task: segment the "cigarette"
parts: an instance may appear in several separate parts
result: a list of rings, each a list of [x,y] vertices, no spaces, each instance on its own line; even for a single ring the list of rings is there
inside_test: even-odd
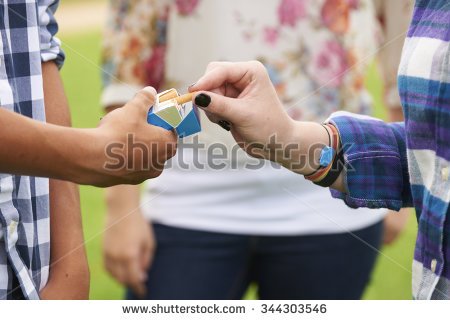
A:
[[[160,98],[159,98],[161,102],[170,100],[175,98],[178,97],[178,94],[176,90],[172,89],[165,92],[164,94],[160,95]]]
[[[174,98],[172,95],[165,95],[161,96],[159,102],[161,103],[170,100],[175,100],[179,105],[184,104],[188,102],[192,101],[193,96],[195,93],[195,92],[193,93],[188,93]]]

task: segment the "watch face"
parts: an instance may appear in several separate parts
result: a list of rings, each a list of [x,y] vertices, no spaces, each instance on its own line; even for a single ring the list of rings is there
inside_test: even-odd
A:
[[[326,146],[322,149],[320,159],[320,165],[321,167],[325,167],[329,166],[333,159],[334,153],[334,149],[328,146]]]

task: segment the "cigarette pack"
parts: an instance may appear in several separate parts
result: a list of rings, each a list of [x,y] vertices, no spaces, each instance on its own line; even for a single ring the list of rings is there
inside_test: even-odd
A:
[[[190,101],[187,102],[182,99],[176,99],[180,97],[176,89],[171,89],[158,94],[154,105],[149,111],[147,120],[150,124],[161,127],[167,130],[175,130],[178,136],[182,138],[195,134],[201,131],[200,119],[197,107]]]

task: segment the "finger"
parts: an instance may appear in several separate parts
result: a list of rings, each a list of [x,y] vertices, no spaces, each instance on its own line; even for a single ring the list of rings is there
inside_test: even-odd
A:
[[[239,106],[244,102],[242,100],[226,97],[216,94],[212,92],[199,92],[194,99],[194,103],[203,110],[207,113],[208,118],[212,121],[216,123],[220,120],[226,120],[233,123],[239,123],[241,118],[245,117],[246,109]]]
[[[190,92],[197,91],[210,91],[218,88],[228,83],[232,84],[239,89],[244,89],[249,84],[255,73],[257,71],[255,63],[250,62],[246,63],[223,63],[215,67],[198,80],[194,85],[189,88]]]
[[[126,269],[127,275],[127,283],[136,295],[141,296],[146,293],[145,292],[145,286],[144,286],[146,278],[146,273],[142,271],[142,270],[139,265],[139,260],[136,256],[136,259],[131,259],[133,260],[128,261]]]
[[[124,269],[121,263],[109,258],[105,258],[105,267],[109,274],[116,280],[120,283],[124,285],[126,285],[126,279]]]
[[[136,296],[142,299],[143,297],[144,299],[147,293],[147,288],[145,283],[141,283],[136,285],[135,285],[132,289]]]
[[[142,248],[141,259],[141,267],[144,272],[147,272],[151,265],[153,259],[154,253],[154,249],[151,244],[150,241],[152,240],[150,240],[144,244]]]
[[[150,108],[154,103],[156,99],[156,90],[152,87],[145,87],[137,93],[127,106],[138,107],[146,114]]]
[[[175,156],[177,149],[177,137],[174,132],[165,130],[166,129],[149,126],[146,128],[149,132],[145,136],[150,137],[148,142],[147,140],[148,150],[148,160],[145,160],[144,164],[143,168],[147,173],[148,178],[155,178],[154,174],[163,170],[168,160]]]
[[[205,74],[210,72],[215,69],[222,66],[229,66],[230,62],[226,62],[214,61],[209,63],[206,69]]]
[[[204,112],[208,119],[212,122],[217,124],[220,120],[223,120],[216,115],[211,113],[206,110],[204,110]]]
[[[223,62],[210,62],[207,66],[207,67],[204,74],[206,74],[210,72],[214,69],[220,66]],[[188,86],[188,91],[191,92],[196,91],[190,88],[194,88],[197,82],[195,82]]]

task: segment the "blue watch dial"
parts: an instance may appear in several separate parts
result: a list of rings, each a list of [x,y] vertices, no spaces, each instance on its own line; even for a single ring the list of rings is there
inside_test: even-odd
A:
[[[320,157],[320,166],[322,167],[326,167],[330,165],[333,159],[334,153],[334,151],[332,147],[326,146],[322,149]]]

